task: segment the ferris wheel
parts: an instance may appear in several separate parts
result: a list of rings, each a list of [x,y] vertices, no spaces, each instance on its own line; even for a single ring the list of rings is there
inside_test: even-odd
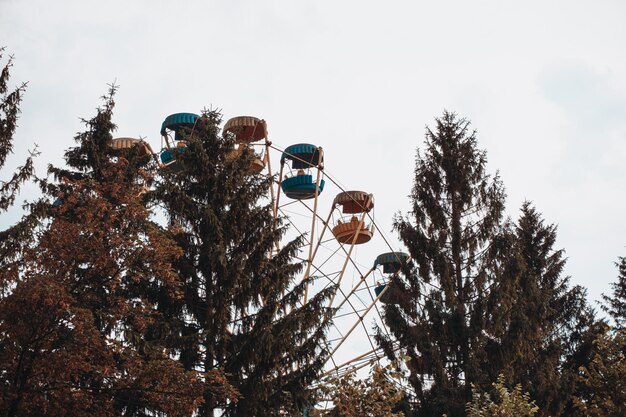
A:
[[[306,303],[312,295],[330,286],[336,288],[327,306],[334,314],[331,328],[327,336],[329,354],[324,374],[340,376],[350,371],[358,370],[384,359],[385,355],[374,340],[375,329],[389,333],[381,317],[383,303],[392,302],[387,292],[389,283],[400,270],[403,264],[411,261],[407,254],[393,250],[383,235],[380,246],[385,250],[373,259],[362,259],[357,255],[361,246],[371,244],[377,236],[383,234],[376,224],[374,195],[366,191],[345,189],[325,168],[323,148],[310,143],[287,144],[284,148],[269,140],[267,124],[264,120],[249,116],[240,116],[229,119],[224,125],[223,132],[233,134],[239,147],[258,147],[263,149],[252,163],[251,172],[264,172],[275,180],[270,192],[275,221],[282,217],[289,222],[293,234],[284,237],[289,240],[297,235],[305,235],[305,243],[300,249],[299,259],[306,264],[301,279],[314,278],[306,290],[302,302]],[[281,243],[277,242],[276,251]]]
[[[276,223],[281,218],[289,222],[290,232],[283,238],[288,241],[299,235],[306,237],[298,257],[306,266],[300,280],[311,279],[301,303],[306,303],[314,294],[332,285],[335,290],[326,307],[333,312],[332,324],[327,336],[329,354],[323,376],[342,376],[348,372],[357,371],[385,359],[385,355],[374,339],[375,329],[384,333],[388,331],[381,317],[383,303],[393,303],[393,299],[387,291],[404,264],[409,263],[411,258],[406,253],[395,251],[376,224],[374,195],[365,190],[345,190],[324,166],[324,149],[311,143],[288,144],[283,147],[270,141],[266,121],[252,116],[240,116],[229,119],[223,126],[223,134],[232,134],[237,146],[226,155],[226,159],[234,159],[247,149],[255,152],[247,172],[254,174],[262,173],[274,179],[269,195]],[[162,146],[161,152],[155,155],[146,142],[128,138],[113,139],[111,146],[119,149],[140,145],[143,152],[154,154],[161,169],[176,171],[182,169],[176,158],[188,148],[181,134],[183,129],[192,130],[199,116],[191,113],[177,113],[166,117],[161,126]],[[359,255],[359,247],[373,244],[381,249],[376,256],[363,260]],[[276,242],[275,252],[280,250],[282,242]]]

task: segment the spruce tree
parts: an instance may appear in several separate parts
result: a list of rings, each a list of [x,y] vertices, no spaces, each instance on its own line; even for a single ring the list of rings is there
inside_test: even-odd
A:
[[[503,220],[504,190],[497,176],[492,179],[485,171],[486,153],[477,149],[475,134],[468,131],[469,122],[447,112],[437,122],[436,132],[427,129],[425,151],[423,155],[418,151],[410,215],[396,218],[395,227],[415,262],[415,266],[404,270],[392,283],[390,290],[396,302],[385,306],[385,319],[393,335],[409,357],[410,381],[418,398],[418,414],[426,416],[464,416],[464,404],[471,399],[470,384],[484,392],[501,374],[509,384],[519,384],[538,402],[541,415],[556,415],[572,411],[578,368],[590,362],[594,338],[603,327],[586,301],[583,287],[569,287],[569,278],[562,275],[564,264],[563,251],[554,249],[557,227],[545,224],[539,213],[528,203],[524,204],[517,224]],[[380,336],[380,340],[390,357],[394,355],[390,339]]]
[[[566,415],[592,417],[618,417],[626,415],[626,330],[622,329],[614,331],[607,328],[605,332],[599,335],[593,344],[594,352],[588,364],[579,368],[579,381],[580,386],[578,394],[574,400],[573,410]]]
[[[19,114],[21,101],[26,88],[26,84],[22,84],[16,87],[10,87],[10,71],[14,60],[10,57],[0,71],[0,169],[4,168],[8,156],[13,152],[13,141]],[[0,269],[10,268],[9,263],[13,261],[22,248],[26,246],[31,240],[33,227],[37,224],[37,216],[27,214],[21,221],[5,230],[0,230]],[[20,167],[5,180],[0,178],[0,214],[6,211],[13,205],[21,187],[25,182],[33,178],[34,171],[33,158],[37,153],[36,148],[27,159],[24,164]],[[5,48],[0,48],[0,59],[2,59]]]
[[[490,314],[486,324],[486,332],[492,336],[487,341],[486,350],[489,360],[489,366],[485,368],[493,380],[501,374],[508,383],[519,384],[535,399],[540,408],[540,415],[560,415],[571,402],[579,367],[585,364],[586,340],[596,327],[595,315],[586,302],[586,292],[581,286],[569,286],[569,277],[562,275],[565,262],[563,249],[554,249],[557,237],[555,225],[545,224],[541,216],[529,202],[525,202],[521,209],[521,215],[516,225],[510,225],[501,236],[502,256],[496,271],[497,290],[489,291],[487,304]]]
[[[42,182],[47,199],[55,202],[44,207],[45,223],[36,231],[37,241],[20,256],[17,269],[0,271],[0,279],[11,288],[0,304],[0,353],[2,393],[0,407],[6,416],[43,415],[143,416],[159,413],[175,416],[190,416],[203,396],[196,375],[183,369],[159,340],[146,332],[161,318],[153,305],[140,290],[148,285],[164,288],[175,298],[181,293],[177,275],[171,270],[171,264],[180,251],[150,220],[150,213],[140,199],[145,181],[149,181],[149,156],[142,156],[137,147],[121,151],[111,149],[113,94],[113,88],[95,117],[85,121],[87,130],[76,137],[78,146],[66,152],[67,168],[49,168],[58,182]],[[231,396],[231,387],[214,377],[216,395]]]
[[[385,322],[408,356],[411,373],[409,380],[417,395],[419,415],[439,416],[445,413],[450,417],[464,415],[465,405],[471,398],[470,382],[481,387],[488,383],[484,367],[488,360],[485,350],[488,335],[485,331],[486,312],[485,297],[494,288],[494,258],[498,251],[497,237],[501,232],[505,195],[503,186],[497,175],[492,178],[486,173],[486,153],[478,149],[475,133],[469,130],[469,122],[453,113],[445,112],[442,117],[436,119],[436,130],[427,129],[424,154],[418,150],[413,188],[410,196],[413,210],[408,215],[395,217],[394,227],[414,261],[415,267],[405,270],[403,278],[394,279],[390,287],[395,303],[385,305]],[[392,357],[391,341],[381,335],[379,339]]]
[[[613,291],[612,296],[603,295],[604,304],[602,309],[607,312],[614,321],[616,329],[621,330],[626,329],[626,257],[620,257],[616,265],[618,269],[618,278],[617,282],[611,284]]]
[[[570,414],[574,416],[623,416],[626,412],[626,310],[626,258],[621,256],[616,264],[618,268],[618,281],[612,284],[613,288],[612,296],[602,295],[605,303],[601,308],[609,314],[616,327],[604,326],[597,333],[590,350],[589,358],[585,364],[579,368],[577,391]]]
[[[323,367],[325,352],[322,347],[327,323],[324,305],[332,289],[321,292],[302,306],[306,283],[296,280],[296,276],[302,269],[302,263],[293,261],[302,242],[301,238],[284,245],[278,253],[272,254],[272,248],[286,231],[280,220],[274,228],[271,206],[266,198],[272,179],[262,175],[247,175],[252,154],[246,151],[240,157],[232,159],[225,156],[235,147],[233,137],[220,135],[221,115],[215,111],[206,111],[195,123],[192,129],[181,129],[176,135],[187,143],[183,151],[177,153],[179,170],[165,170],[153,196],[154,200],[163,206],[168,216],[168,229],[184,253],[173,265],[184,283],[184,301],[170,301],[162,293],[160,305],[167,316],[178,320],[178,326],[169,328],[171,340],[185,368],[205,375],[215,370],[222,370],[240,395],[237,401],[224,402],[213,394],[209,382],[205,383],[204,401],[198,411],[198,416],[211,416],[218,412],[233,416],[277,415],[284,412],[296,413],[312,401],[309,387]]]

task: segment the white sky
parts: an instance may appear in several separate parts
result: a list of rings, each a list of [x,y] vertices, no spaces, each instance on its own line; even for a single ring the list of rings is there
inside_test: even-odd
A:
[[[325,147],[327,170],[348,189],[361,189],[375,194],[377,222],[392,240],[391,218],[398,210],[407,211],[416,147],[422,144],[425,129],[445,108],[471,120],[478,133],[479,145],[488,151],[490,173],[499,170],[507,190],[509,214],[515,218],[524,199],[532,200],[548,222],[559,224],[557,247],[566,249],[568,260],[566,273],[589,290],[589,298],[596,301],[618,274],[612,262],[626,255],[626,29],[626,3],[619,1],[437,1],[180,1],[62,1],[0,0],[0,41],[15,58],[12,82],[28,81],[12,164],[17,164],[35,143],[40,145],[39,171],[42,175],[48,162],[60,163],[63,150],[73,144],[73,135],[82,129],[79,117],[90,118],[111,81],[120,85],[115,116],[119,136],[144,136],[157,150],[162,119],[173,112],[199,112],[205,107],[221,107],[225,119],[243,114],[266,118],[272,141],[282,147],[305,141]],[[388,251],[380,237],[370,242],[361,263],[370,265],[376,254]],[[327,194],[321,204],[325,215],[335,194]],[[0,219],[0,227],[16,220],[13,212]]]

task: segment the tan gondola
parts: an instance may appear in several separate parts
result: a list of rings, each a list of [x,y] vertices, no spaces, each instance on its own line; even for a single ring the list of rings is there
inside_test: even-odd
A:
[[[123,151],[127,151],[137,146],[138,155],[141,156],[153,155],[151,147],[148,143],[140,139],[125,137],[113,138],[109,143],[110,148],[113,149]],[[145,170],[141,169],[137,184],[139,188],[137,195],[140,196],[146,193],[149,189],[144,179],[150,175]]]
[[[226,155],[226,160],[231,161],[242,154],[245,148],[251,149],[250,143],[258,141],[267,138],[267,125],[265,121],[251,116],[238,116],[228,120],[224,126],[223,131],[224,135],[233,134],[235,138],[235,142],[239,144],[238,148],[231,151]],[[255,158],[251,161],[247,173],[254,174],[262,172],[265,167],[265,162],[263,156],[255,153]]]
[[[367,224],[363,221],[364,216],[357,217],[357,214],[361,214],[369,212],[374,206],[373,196],[368,193],[360,191],[346,191],[337,195],[333,203],[333,207],[340,206],[342,213],[352,215],[338,219],[332,230],[333,234],[338,241],[343,244],[362,244],[370,241],[373,235],[374,229],[373,225]]]
[[[250,165],[247,172],[251,174],[256,174],[262,172],[265,167],[265,162],[255,152],[255,156],[250,163]],[[237,148],[227,152],[224,159],[228,162],[232,162],[234,160],[238,157],[241,156],[245,149],[250,149],[246,144],[240,144]],[[253,152],[252,150],[249,151]]]
[[[223,130],[224,134],[231,133],[235,135],[235,141],[238,143],[252,143],[263,139],[267,137],[267,125],[265,121],[251,116],[238,116],[228,120],[224,126]]]
[[[138,152],[140,156],[152,155],[153,153],[151,148],[149,144],[144,141],[140,139],[133,138],[127,137],[121,137],[113,139],[109,142],[109,146],[113,149],[122,150],[127,150],[132,148],[136,146],[138,147]]]

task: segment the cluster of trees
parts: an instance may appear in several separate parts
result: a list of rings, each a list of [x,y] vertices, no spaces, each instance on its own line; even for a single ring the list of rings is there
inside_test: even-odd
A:
[[[405,416],[552,415],[626,415],[626,258],[620,259],[618,280],[603,307],[616,326],[601,321],[586,300],[586,291],[563,276],[564,254],[556,245],[556,226],[546,223],[533,204],[525,202],[516,221],[505,217],[505,193],[501,180],[486,173],[486,153],[479,149],[469,122],[445,111],[434,130],[427,129],[425,149],[417,153],[411,212],[396,217],[394,227],[413,259],[391,282],[383,316],[401,350],[382,332],[377,339],[393,363],[405,363],[410,390],[402,393],[391,381],[400,370],[375,368],[369,381],[357,381],[353,375],[329,381],[321,391],[315,389],[326,355],[325,333],[331,313],[324,308],[334,288],[319,293],[303,305],[301,301],[307,282],[297,279],[304,265],[295,259],[302,237],[283,245],[279,252],[271,250],[285,232],[285,224],[274,224],[271,206],[264,202],[272,180],[260,175],[246,175],[251,153],[235,159],[225,157],[234,145],[233,137],[220,135],[220,113],[205,111],[191,131],[183,132],[189,150],[179,155],[180,171],[158,171],[153,159],[136,148],[118,151],[109,146],[115,126],[112,120],[114,86],[93,118],[85,120],[85,131],[76,136],[76,146],[66,151],[64,167],[49,166],[48,178],[38,178],[33,171],[33,154],[0,185],[0,213],[12,207],[21,185],[30,180],[40,186],[44,197],[28,204],[22,220],[0,234],[0,415],[189,416],[263,416],[268,415]],[[10,58],[0,73],[0,169],[11,151],[24,86],[9,86]],[[334,408],[324,411],[307,411],[320,395],[334,399]],[[154,220],[157,209],[165,220]]]
[[[103,416],[129,415],[208,416],[222,413],[235,416],[273,415],[279,412],[294,414],[313,401],[311,387],[325,361],[324,337],[329,318],[324,306],[332,288],[318,294],[305,305],[299,304],[307,282],[294,281],[303,264],[293,259],[301,240],[290,241],[277,252],[270,250],[285,232],[285,226],[274,224],[271,205],[259,203],[271,183],[266,177],[245,175],[252,154],[233,160],[225,159],[235,140],[219,135],[220,114],[206,111],[196,124],[193,132],[183,132],[189,151],[179,156],[182,172],[157,172],[156,164],[137,147],[123,150],[111,148],[114,86],[93,118],[85,121],[86,130],[75,137],[77,145],[65,152],[65,167],[49,166],[48,179],[34,177],[31,158],[0,190],[3,211],[11,206],[21,183],[30,179],[41,187],[43,198],[29,205],[25,218],[1,234],[0,305],[0,415]],[[11,149],[23,86],[11,90],[8,84],[10,59],[0,78],[1,167]],[[154,206],[167,218],[162,222],[155,221]]]
[[[556,226],[547,223],[529,201],[523,204],[517,222],[504,217],[505,191],[499,176],[492,177],[485,171],[486,153],[478,148],[475,134],[468,121],[448,112],[436,120],[436,130],[427,129],[425,149],[417,153],[411,212],[396,217],[394,226],[414,261],[394,280],[390,289],[395,303],[385,305],[385,322],[408,356],[409,380],[416,396],[416,416],[464,416],[473,391],[492,392],[492,383],[518,385],[536,402],[539,416],[572,415],[589,415],[597,402],[602,402],[600,415],[623,415],[626,411],[623,384],[624,347],[623,338],[599,319],[587,302],[585,289],[571,285],[563,272],[564,263],[563,250],[555,248]],[[607,310],[619,327],[623,324],[626,281],[624,277],[624,259],[620,259],[620,274],[613,296],[605,298]],[[380,334],[379,339],[391,358],[396,358],[391,338]],[[615,371],[609,375],[602,372],[602,365]],[[602,354],[607,348],[613,355]]]

